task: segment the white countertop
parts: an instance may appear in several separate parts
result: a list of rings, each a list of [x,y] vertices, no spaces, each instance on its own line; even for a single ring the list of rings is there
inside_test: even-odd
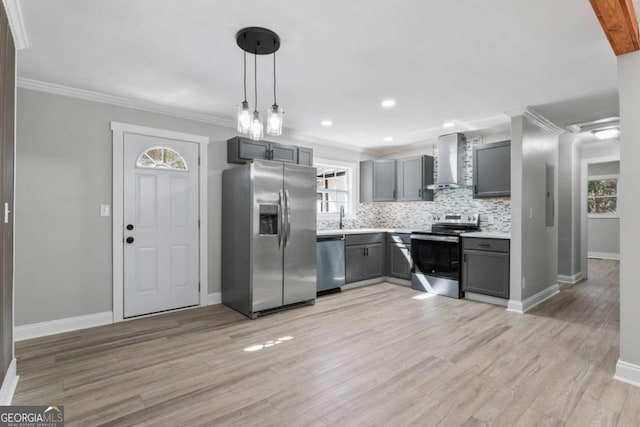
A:
[[[503,239],[510,240],[511,236],[510,233],[501,232],[485,231],[480,231],[476,232],[469,232],[462,235],[464,237],[486,238],[495,239]]]
[[[389,229],[367,228],[363,228],[361,229],[346,229],[338,230],[340,229],[330,230],[317,230],[317,236],[322,236],[343,235],[359,234],[376,233],[388,233],[409,234],[415,230],[409,229]]]

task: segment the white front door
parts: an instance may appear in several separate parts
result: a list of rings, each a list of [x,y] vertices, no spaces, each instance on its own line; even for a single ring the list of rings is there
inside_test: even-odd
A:
[[[198,144],[187,142],[134,134],[124,134],[124,226],[123,234],[124,256],[124,318],[196,305],[199,305],[199,227]]]

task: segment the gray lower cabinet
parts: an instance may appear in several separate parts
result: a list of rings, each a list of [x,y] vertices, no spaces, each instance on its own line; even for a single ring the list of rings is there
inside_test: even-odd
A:
[[[345,243],[345,267],[346,283],[351,283],[374,278],[380,277],[384,275],[385,259],[384,257],[385,253],[383,244],[384,240],[384,234],[378,233],[373,234],[351,235],[346,236]]]
[[[235,137],[227,140],[227,163],[233,163],[244,164],[250,161],[258,159],[279,161],[285,163],[302,164],[312,166],[313,158],[313,150],[308,148],[301,148],[296,146],[281,144],[265,141],[254,141],[248,138],[242,137]],[[300,162],[300,153],[302,153],[302,162]]]
[[[360,163],[360,202],[387,202],[396,200],[396,160],[368,160]]]
[[[462,287],[463,291],[477,293],[505,299],[509,299],[510,265],[509,240],[496,239],[463,238],[463,258]]]
[[[511,154],[510,141],[504,141],[495,143],[477,145],[473,147],[473,192],[474,198],[505,197],[510,196],[511,161],[510,162]]]
[[[433,184],[434,172],[434,160],[432,156],[423,155],[404,159],[400,159],[396,161],[397,179],[397,201],[433,201],[433,191],[426,188],[429,185]]]
[[[394,243],[390,242],[388,249],[389,276],[409,280],[411,279],[411,270],[412,266],[411,253],[411,246],[409,245]]]

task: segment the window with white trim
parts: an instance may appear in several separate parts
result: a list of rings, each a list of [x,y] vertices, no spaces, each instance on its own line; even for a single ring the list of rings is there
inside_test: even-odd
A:
[[[140,154],[136,162],[136,167],[142,168],[163,169],[168,170],[187,171],[188,167],[186,161],[179,153],[172,149],[167,147],[151,147]]]
[[[589,176],[588,181],[587,209],[589,217],[616,217],[619,215],[618,210],[618,200],[619,190],[618,175],[607,175],[605,176]]]
[[[352,168],[344,166],[331,165],[325,164],[316,164],[317,172],[317,177],[316,202],[318,215],[323,215],[338,214],[341,206],[344,206],[345,215],[351,215],[353,198],[352,183]]]

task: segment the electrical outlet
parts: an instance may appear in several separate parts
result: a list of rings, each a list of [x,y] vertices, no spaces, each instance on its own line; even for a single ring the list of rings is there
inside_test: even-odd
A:
[[[533,207],[529,208],[529,218],[532,219],[533,217],[533,208],[531,208]]]
[[[106,204],[101,204],[100,207],[100,216],[103,217],[109,217],[110,215],[110,205]]]
[[[524,276],[522,279],[522,289],[525,289],[526,287],[526,279]]]
[[[494,216],[492,215],[487,215],[487,221],[489,225],[494,225],[495,223]]]

